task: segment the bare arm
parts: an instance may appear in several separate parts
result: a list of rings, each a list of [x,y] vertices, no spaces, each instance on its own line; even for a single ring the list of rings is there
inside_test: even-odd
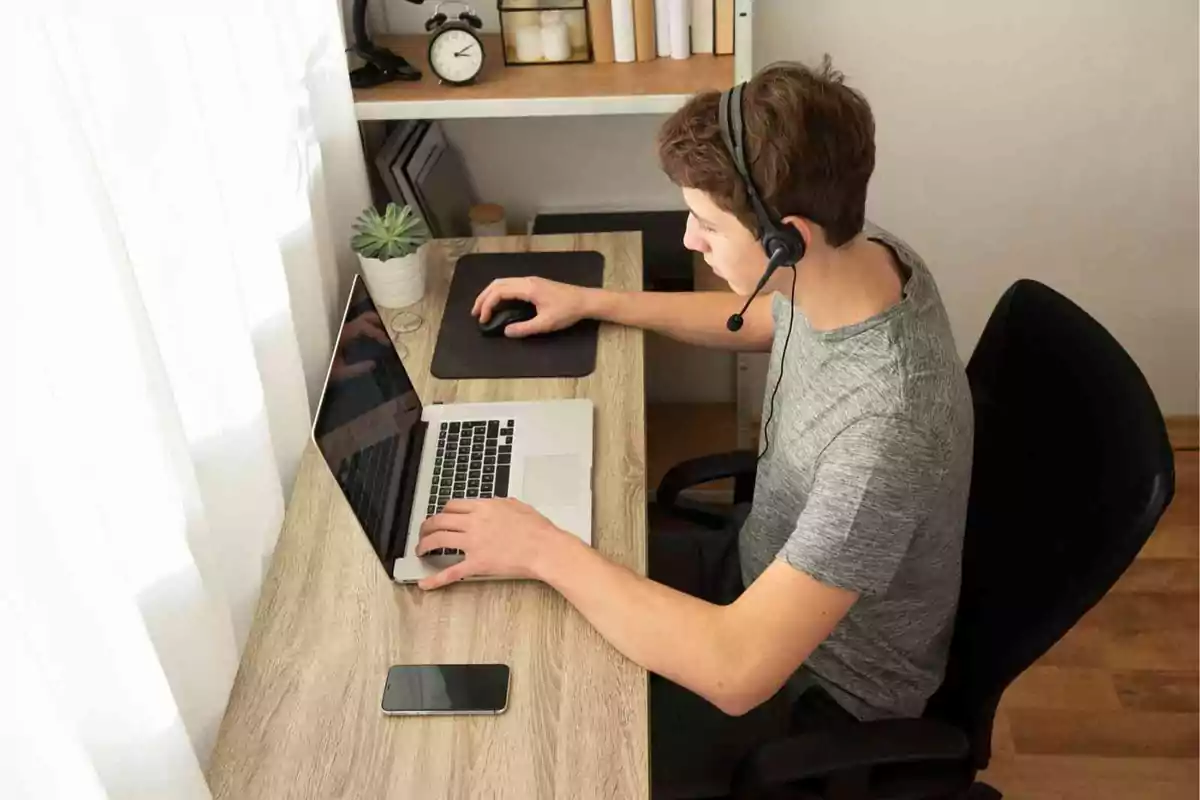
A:
[[[552,585],[617,649],[637,663],[701,695],[728,714],[743,714],[770,698],[835,627],[859,596],[854,592],[827,586],[784,562],[776,560],[731,606],[717,606],[640,576],[612,562],[576,538],[559,530],[532,508],[514,499],[451,501],[444,512],[424,521],[418,553],[444,547],[464,549],[467,559],[421,582],[422,589],[434,589],[473,575],[507,575],[535,578]]]
[[[715,605],[639,576],[618,566],[573,538],[564,540],[542,564],[540,578],[556,588],[612,645],[639,664],[706,698],[727,714],[742,715],[771,697],[829,634],[857,599],[857,594],[824,585],[786,563],[777,560],[730,606]]]
[[[734,334],[726,329],[727,318],[741,309],[744,298],[725,292],[678,293],[626,292],[585,288],[534,277],[497,279],[476,298],[472,313],[486,323],[497,304],[504,300],[516,299],[533,303],[537,309],[536,318],[507,327],[504,335],[516,338],[561,330],[586,317],[655,331],[687,343],[741,351],[769,351],[773,340],[773,324],[770,295],[761,295],[753,301],[745,314],[743,328]]]
[[[725,327],[729,316],[740,311],[746,299],[728,292],[669,293],[663,292],[616,292],[605,290],[592,290],[593,294],[589,296],[588,317],[654,331],[689,344],[742,351],[770,351],[773,339],[773,325],[770,296],[761,295],[752,302],[744,315],[744,324],[739,332],[731,332]]]

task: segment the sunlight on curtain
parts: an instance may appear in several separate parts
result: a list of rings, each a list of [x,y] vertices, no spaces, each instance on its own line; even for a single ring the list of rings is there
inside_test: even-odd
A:
[[[38,2],[20,10],[0,5],[0,330],[6,374],[0,396],[0,506],[0,638],[6,645],[0,664],[0,795],[7,797],[207,798],[203,776],[274,546],[327,361],[334,318],[354,262],[346,244],[349,221],[368,199],[347,77],[338,7],[332,0],[244,0],[204,3]]]

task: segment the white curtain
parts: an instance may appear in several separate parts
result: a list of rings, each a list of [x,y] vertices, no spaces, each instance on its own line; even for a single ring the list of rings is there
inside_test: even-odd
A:
[[[346,243],[352,218],[367,202],[367,186],[349,88],[337,0],[22,0],[0,3],[0,441],[0,796],[7,798],[208,798],[203,775],[245,643],[327,363],[333,326],[354,264]]]

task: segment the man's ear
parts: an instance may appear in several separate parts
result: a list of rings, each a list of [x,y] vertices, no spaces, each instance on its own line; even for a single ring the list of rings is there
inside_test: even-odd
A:
[[[781,220],[784,225],[789,225],[798,231],[804,241],[806,249],[812,246],[816,227],[809,221],[800,216],[792,215],[785,217]]]

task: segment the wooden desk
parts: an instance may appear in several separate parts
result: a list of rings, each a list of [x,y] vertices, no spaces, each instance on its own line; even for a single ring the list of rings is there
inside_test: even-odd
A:
[[[432,593],[393,584],[384,573],[319,454],[311,445],[304,457],[208,773],[209,785],[216,798],[322,798],[441,800],[445,798],[645,798],[649,796],[647,673],[614,650],[554,591],[536,582],[474,582]],[[418,332],[400,336],[406,365],[424,403],[588,397],[595,402],[594,546],[606,556],[644,574],[646,525],[642,333],[631,328],[602,327],[595,373],[583,379],[499,381],[441,381],[428,372],[449,281],[457,257],[468,252],[592,249],[606,256],[605,287],[635,289],[641,286],[640,235],[624,233],[440,241],[429,246],[427,296],[417,310],[426,320]],[[512,666],[509,710],[497,717],[388,718],[379,709],[386,670],[395,663],[503,662]]]

